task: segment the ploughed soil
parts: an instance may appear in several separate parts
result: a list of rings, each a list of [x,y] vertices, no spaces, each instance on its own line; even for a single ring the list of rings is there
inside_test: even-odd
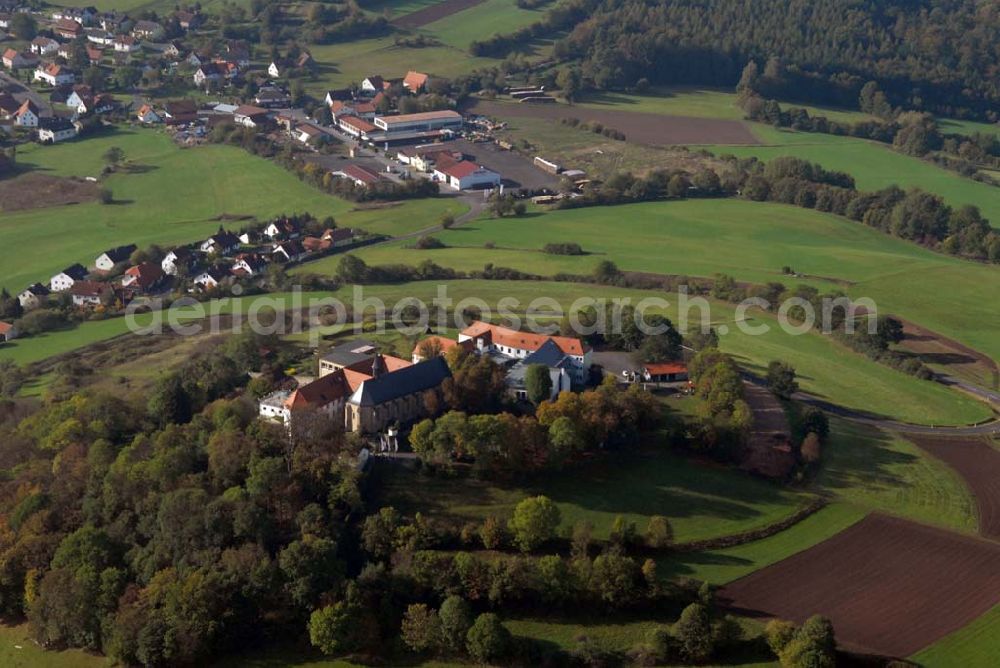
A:
[[[984,536],[995,539],[1000,539],[1000,453],[982,439],[971,437],[953,437],[926,435],[909,435],[908,438],[921,448],[951,467],[963,478],[976,500],[979,520],[979,531]]]
[[[409,29],[418,28],[444,18],[460,11],[468,9],[484,2],[486,0],[446,0],[405,15],[391,21],[392,25],[400,28]]]
[[[75,204],[97,200],[101,187],[96,183],[77,179],[57,177],[41,173],[28,173],[13,178],[0,181],[0,210],[7,212],[38,208]]]
[[[597,122],[624,133],[627,142],[652,146],[711,144],[753,145],[759,143],[746,124],[740,121],[665,115],[653,113],[590,108],[558,104],[504,103],[486,100],[477,100],[468,110],[474,113],[501,118],[532,118],[551,119],[554,123],[564,118],[575,118],[585,122]],[[595,143],[601,140],[595,134]]]
[[[720,599],[741,614],[788,619],[800,623],[815,613],[831,618],[839,644],[846,650],[901,658],[912,654],[971,622],[1000,601],[1000,544],[875,513],[824,542],[734,582],[720,590]]]

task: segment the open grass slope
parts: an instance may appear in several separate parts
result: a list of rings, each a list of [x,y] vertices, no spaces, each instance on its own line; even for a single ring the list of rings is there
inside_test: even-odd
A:
[[[831,537],[862,519],[867,513],[863,510],[848,504],[837,503],[828,506],[789,528],[771,537],[730,548],[692,553],[675,554],[658,560],[658,573],[665,577],[688,577],[710,582],[715,585],[725,584],[802,551]]]
[[[977,530],[976,504],[968,488],[954,470],[906,440],[896,435],[836,418],[831,418],[831,437],[823,450],[822,468],[811,487],[839,500],[867,509],[901,516],[920,522],[971,533]]]
[[[0,664],[6,668],[100,668],[108,665],[106,658],[75,649],[60,651],[43,649],[31,637],[26,624],[17,625],[0,625]]]
[[[964,424],[985,419],[990,414],[984,404],[936,383],[922,381],[873,362],[838,345],[828,338],[814,333],[791,336],[782,331],[772,317],[762,314],[749,316],[751,325],[766,325],[771,329],[760,335],[751,335],[734,328],[735,313],[731,304],[711,304],[710,317],[714,327],[723,324],[733,329],[722,338],[722,348],[737,356],[745,367],[761,372],[771,360],[782,359],[796,367],[802,388],[834,403],[905,421],[927,424]],[[444,285],[454,305],[464,298],[481,298],[494,312],[500,298],[515,298],[521,302],[512,311],[522,314],[535,297],[553,298],[566,313],[584,305],[576,300],[628,298],[635,304],[644,299],[664,296],[656,292],[566,283],[459,280],[448,284],[421,282],[389,286],[366,286],[363,291],[364,297],[377,297],[387,304],[389,314],[394,303],[405,297],[415,297],[429,303],[437,294],[439,286]],[[30,363],[128,332],[124,319],[117,319],[84,323],[75,329],[51,333],[36,338],[16,340],[0,349],[0,359],[9,358],[20,364]],[[344,287],[334,295],[349,305],[353,302],[352,287]],[[652,308],[650,312],[661,311],[678,322],[676,304],[666,308]],[[250,298],[244,298],[237,307],[244,312],[251,303]],[[233,305],[222,304],[220,312],[227,312]],[[313,295],[322,296],[327,293],[307,293],[306,297]],[[280,299],[283,295],[268,295]]]
[[[610,461],[586,465],[565,473],[552,475],[534,484],[503,486],[487,480],[482,481],[467,477],[417,478],[412,472],[394,471],[384,478],[379,500],[382,505],[390,505],[407,514],[421,512],[428,516],[450,518],[458,522],[480,522],[490,515],[509,519],[518,502],[529,496],[542,494],[552,499],[561,509],[563,531],[569,531],[577,522],[586,521],[593,525],[595,539],[607,539],[614,520],[619,515],[636,524],[639,533],[644,532],[651,515],[663,515],[670,520],[676,541],[683,542],[723,536],[765,526],[786,517],[808,501],[809,495],[780,487],[725,468],[693,462],[664,451],[655,453],[625,454]]]
[[[131,167],[106,179],[103,185],[111,190],[116,203],[105,206],[97,202],[0,214],[0,284],[18,292],[32,281],[47,281],[50,276],[75,261],[90,267],[99,253],[109,247],[134,242],[137,246],[194,242],[217,229],[222,216],[248,216],[262,219],[284,213],[308,212],[318,217],[333,216],[340,225],[367,228],[372,232],[397,233],[434,225],[443,211],[459,212],[465,208],[455,200],[428,200],[408,202],[376,210],[355,211],[354,205],[310,187],[272,162],[251,155],[238,148],[218,145],[182,149],[165,134],[153,130],[120,129],[85,140],[45,147],[31,144],[18,152],[18,163],[56,176],[99,177],[103,164],[102,156],[110,146],[122,147]],[[241,223],[229,222],[231,228]]]
[[[996,657],[1000,655],[1000,605],[993,608],[963,628],[947,636],[911,657],[911,661],[928,668],[965,668],[971,666],[986,666],[995,664]]]
[[[481,269],[487,263],[549,275],[559,272],[590,273],[600,260],[612,260],[625,270],[695,276],[725,273],[749,282],[810,283],[825,290],[840,289],[855,298],[869,297],[882,309],[949,336],[996,359],[1000,357],[1000,316],[994,296],[1000,293],[1000,267],[983,265],[936,253],[837,216],[783,205],[732,200],[696,200],[670,203],[653,203],[541,213],[520,219],[484,220],[434,235],[451,247],[428,251],[403,249],[404,243],[367,248],[359,254],[370,263],[406,262],[413,265],[426,258],[463,270]],[[543,245],[554,242],[577,242],[589,254],[582,256],[557,256],[541,253]],[[336,257],[303,266],[302,271],[331,272],[338,261]],[[780,273],[786,264],[804,277],[791,279]]]

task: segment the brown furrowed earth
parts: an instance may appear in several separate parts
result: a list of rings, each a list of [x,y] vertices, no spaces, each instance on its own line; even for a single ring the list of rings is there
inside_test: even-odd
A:
[[[82,180],[65,178],[38,173],[28,173],[17,177],[0,182],[0,210],[7,212],[29,209],[82,203],[95,200],[100,194],[99,184]]]
[[[740,614],[787,619],[800,623],[815,613],[825,615],[832,621],[840,646],[847,650],[904,658],[971,622],[1000,601],[1000,544],[880,514],[874,514],[822,543],[725,586],[719,593],[721,601]]]
[[[392,25],[400,28],[409,29],[418,28],[429,24],[461,11],[468,9],[484,2],[486,0],[444,0],[444,1],[405,15],[391,21]]]
[[[1000,453],[984,441],[976,438],[956,438],[915,435],[908,436],[915,444],[954,469],[965,481],[976,500],[978,512],[980,533],[988,538],[1000,539]]]
[[[759,143],[746,124],[741,121],[666,115],[640,112],[584,108],[561,104],[508,103],[483,100],[478,100],[469,108],[471,112],[498,118],[532,118],[551,119],[554,123],[564,118],[575,118],[585,122],[597,122],[624,133],[627,142],[652,146],[711,144],[751,145]]]

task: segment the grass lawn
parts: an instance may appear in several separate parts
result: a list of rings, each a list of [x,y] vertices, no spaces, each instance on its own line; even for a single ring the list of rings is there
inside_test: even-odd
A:
[[[710,582],[716,585],[725,584],[822,542],[862,519],[868,513],[852,505],[837,503],[826,507],[788,529],[766,539],[730,548],[665,557],[658,561],[659,573],[665,577],[688,577]]]
[[[781,520],[809,501],[808,495],[765,482],[727,468],[693,462],[665,451],[654,454],[617,453],[612,461],[590,464],[526,485],[505,486],[468,477],[427,477],[408,472],[387,472],[379,501],[410,515],[419,511],[430,517],[446,517],[458,523],[481,521],[490,515],[509,519],[516,504],[526,497],[542,494],[556,502],[562,513],[562,529],[567,532],[580,520],[593,524],[595,538],[606,539],[616,516],[621,515],[644,533],[650,516],[662,515],[668,518],[674,530],[675,539],[682,542],[722,536],[760,527]]]
[[[824,448],[821,470],[813,486],[832,494],[837,498],[855,505],[961,531],[975,532],[977,528],[976,507],[970,492],[954,471],[904,439],[892,434],[865,427],[840,419],[831,418],[831,438]]]
[[[450,248],[423,251],[403,249],[403,243],[368,248],[357,253],[371,264],[403,262],[411,265],[427,259],[462,270],[478,270],[488,263],[549,275],[562,271],[588,275],[600,260],[609,259],[625,270],[706,277],[722,272],[750,282],[810,283],[825,290],[845,290],[851,297],[870,297],[885,312],[891,312],[960,341],[995,358],[1000,358],[1000,314],[989,296],[1000,293],[1000,267],[983,265],[939,254],[840,217],[784,205],[727,199],[653,203],[539,213],[520,219],[488,219],[436,234]],[[577,241],[588,254],[581,256],[548,256],[540,251],[547,242]],[[325,273],[333,270],[340,259],[330,258],[302,266],[301,271]],[[787,264],[805,278],[782,277],[781,268]],[[496,248],[484,248],[491,241]]]
[[[444,44],[461,50],[468,56],[467,48],[472,41],[484,40],[498,33],[509,33],[543,18],[549,7],[530,10],[518,8],[515,0],[485,0],[484,2],[421,27],[419,31],[435,38]]]
[[[725,324],[734,329],[722,338],[722,348],[737,356],[746,367],[760,371],[773,359],[785,360],[796,367],[802,387],[832,402],[913,422],[939,424],[964,424],[981,420],[989,415],[988,409],[978,401],[934,383],[919,380],[873,362],[838,345],[828,338],[813,333],[797,336],[786,335],[769,315],[752,315],[749,324],[770,326],[768,333],[756,337],[733,328],[734,310],[729,304],[714,303],[711,315],[713,325]],[[499,299],[507,297],[519,300],[520,304],[510,310],[522,316],[532,300],[539,297],[553,298],[565,311],[573,310],[576,299],[628,297],[635,304],[646,298],[664,296],[655,292],[566,283],[482,281],[451,281],[446,292],[455,303],[470,297],[481,299],[494,311]],[[0,349],[0,359],[9,358],[24,365],[129,331],[123,319],[85,323],[73,330],[51,333],[44,337],[19,339]],[[390,286],[366,286],[362,295],[382,299],[390,310],[395,302],[405,297],[415,297],[429,303],[438,294],[439,282],[416,282]],[[336,296],[349,305],[353,302],[352,287],[340,289]],[[675,305],[662,311],[677,321]],[[240,308],[244,310],[250,306],[250,298],[243,298]],[[305,297],[325,295],[321,293],[306,293]],[[229,306],[223,305],[221,312],[228,312]],[[268,295],[280,299],[282,295]]]
[[[905,188],[919,188],[941,196],[952,206],[971,204],[978,206],[995,227],[1000,228],[1000,188],[966,178],[925,161],[896,152],[887,145],[861,139],[813,133],[804,133],[757,124],[752,124],[753,133],[764,143],[760,146],[727,146],[714,149],[719,154],[729,153],[743,157],[754,156],[766,161],[777,157],[790,155],[817,163],[828,169],[844,171],[853,175],[859,190],[877,190],[895,184]]]
[[[361,227],[373,232],[409,231],[436,224],[444,211],[459,212],[462,207],[456,200],[413,200],[384,209],[355,211],[352,203],[330,196],[302,182],[272,162],[251,155],[236,147],[212,146],[184,149],[177,147],[166,134],[150,130],[122,128],[102,136],[46,147],[31,144],[18,152],[19,163],[59,176],[99,176],[103,163],[101,156],[111,145],[121,147],[133,167],[131,172],[112,175],[104,184],[113,191],[116,204],[89,203],[0,214],[0,284],[17,293],[31,281],[43,281],[74,261],[91,267],[96,256],[106,248],[127,243],[143,246],[153,243],[170,244],[193,242],[218,229],[221,214],[265,218],[284,213],[308,212],[319,217],[334,216],[340,225]]]
[[[0,666],[7,668],[96,668],[110,665],[104,657],[87,653],[80,650],[70,650],[58,651],[42,649],[30,636],[26,624],[16,626],[0,625]]]
[[[982,666],[995,665],[996,659],[1000,654],[1000,606],[996,606],[968,625],[938,641],[929,647],[910,657],[911,661],[929,668],[965,668],[971,666]]]

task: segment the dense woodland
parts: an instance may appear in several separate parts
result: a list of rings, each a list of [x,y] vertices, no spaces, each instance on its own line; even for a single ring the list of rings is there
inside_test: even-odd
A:
[[[516,33],[472,44],[473,53],[499,55],[536,36],[568,33],[556,43],[556,57],[581,61],[585,83],[600,89],[628,88],[650,83],[734,86],[748,60],[782,69],[783,75],[768,96],[854,107],[861,89],[871,79],[879,82],[893,105],[959,117],[966,116],[995,120],[1000,91],[1000,8],[994,3],[965,0],[762,0],[755,2],[733,2],[726,0],[678,0],[668,3],[639,0],[569,0],[553,8],[543,20]]]

